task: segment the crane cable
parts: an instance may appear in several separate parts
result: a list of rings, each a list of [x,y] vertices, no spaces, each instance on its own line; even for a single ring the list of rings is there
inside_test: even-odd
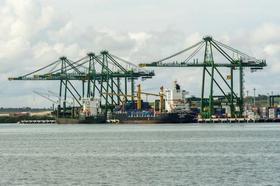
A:
[[[46,66],[36,70],[30,73],[26,74],[22,76],[19,77],[26,77],[40,71],[45,69],[51,66],[60,61],[61,60],[56,60],[58,61],[53,62],[50,64]]]
[[[199,45],[205,42],[203,41],[201,41],[187,48],[172,55],[157,61],[153,62],[154,63],[159,63],[174,57],[183,53],[193,48],[194,48]]]
[[[254,57],[250,56],[249,55],[242,52],[229,46],[218,41],[214,40],[214,41],[223,47],[236,53],[244,57],[246,57],[250,59],[252,59],[258,62],[260,61]]]

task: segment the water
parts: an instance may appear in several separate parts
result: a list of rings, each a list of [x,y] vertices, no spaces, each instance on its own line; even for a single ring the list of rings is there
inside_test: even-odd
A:
[[[0,126],[0,185],[169,185],[280,185],[280,124],[202,125],[31,125],[5,124]]]

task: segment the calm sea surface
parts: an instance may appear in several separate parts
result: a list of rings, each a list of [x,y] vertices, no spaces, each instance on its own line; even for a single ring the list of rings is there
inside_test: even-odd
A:
[[[0,129],[0,185],[169,185],[280,185],[280,124],[256,124],[192,125],[35,125],[1,124]]]

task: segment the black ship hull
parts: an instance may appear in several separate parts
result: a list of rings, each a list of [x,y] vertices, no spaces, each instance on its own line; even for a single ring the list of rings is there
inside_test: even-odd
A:
[[[196,119],[194,114],[185,112],[177,112],[179,113],[173,112],[175,113],[163,113],[156,115],[147,115],[137,114],[117,113],[113,113],[111,119],[113,121],[116,123],[135,124],[152,124],[171,123],[192,123],[196,122]]]

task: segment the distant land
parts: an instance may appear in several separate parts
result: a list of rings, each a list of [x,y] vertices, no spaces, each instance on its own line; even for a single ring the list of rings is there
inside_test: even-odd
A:
[[[7,108],[1,107],[0,110],[0,123],[16,123],[22,120],[44,120],[53,119],[53,117],[51,115],[52,108],[32,108],[28,107],[14,108]]]
[[[0,113],[4,113],[17,112],[39,112],[48,111],[52,111],[52,108],[34,108],[28,107],[12,108],[8,108],[0,107]]]

